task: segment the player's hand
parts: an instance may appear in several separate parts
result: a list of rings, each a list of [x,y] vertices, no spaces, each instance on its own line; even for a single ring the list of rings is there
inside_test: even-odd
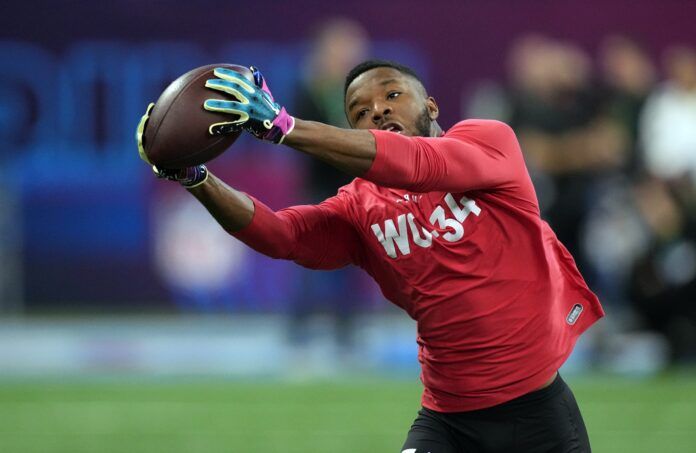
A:
[[[262,75],[253,65],[250,69],[253,73],[254,83],[250,83],[241,73],[225,68],[214,68],[214,74],[217,78],[207,80],[205,86],[209,88],[227,93],[235,97],[239,101],[230,101],[209,99],[204,102],[204,108],[210,111],[228,113],[239,117],[231,121],[212,124],[209,129],[209,133],[213,135],[221,135],[243,129],[262,139],[277,143],[282,143],[284,137],[292,131],[295,123],[294,118],[287,113],[284,107],[280,106],[274,99]]]
[[[196,166],[177,169],[161,169],[154,165],[152,167],[154,174],[159,178],[178,182],[186,188],[194,188],[204,183],[208,177],[208,172],[206,166],[201,164]]]
[[[140,158],[152,167],[154,174],[159,178],[178,182],[183,186],[187,188],[192,188],[202,184],[207,180],[208,174],[207,168],[203,165],[178,169],[160,169],[149,160],[145,152],[142,139],[146,123],[155,104],[150,102],[145,113],[141,118],[136,130],[136,139]]]
[[[146,154],[143,144],[143,136],[145,127],[149,118],[151,112],[155,105],[154,103],[150,103],[147,108],[145,114],[141,118],[138,124],[136,131],[136,139],[140,158],[148,164],[152,165]]]

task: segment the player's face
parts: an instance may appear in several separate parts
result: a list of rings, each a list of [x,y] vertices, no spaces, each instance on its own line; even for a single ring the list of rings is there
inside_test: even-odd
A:
[[[349,86],[346,95],[346,111],[351,126],[356,129],[379,129],[388,130],[410,136],[431,136],[433,129],[432,124],[438,115],[438,108],[433,98],[427,96],[424,89],[417,80],[392,68],[375,68],[360,75]]]

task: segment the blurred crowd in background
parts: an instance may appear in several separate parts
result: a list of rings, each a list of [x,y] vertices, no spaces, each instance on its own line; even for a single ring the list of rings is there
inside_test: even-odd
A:
[[[511,48],[506,59],[509,79],[484,84],[465,103],[465,117],[487,116],[499,118],[512,125],[518,136],[537,190],[543,217],[550,223],[561,240],[570,250],[583,274],[614,317],[624,316],[624,327],[654,329],[668,338],[673,356],[679,359],[696,358],[696,49],[678,44],[665,48],[655,60],[632,38],[617,35],[605,37],[595,55],[583,51],[579,46],[540,35],[521,36]]]
[[[490,31],[444,25],[451,15],[439,10],[427,10],[444,24],[429,31],[431,41],[419,47],[404,19],[376,32],[363,21],[322,15],[294,41],[256,36],[211,45],[197,28],[194,37],[158,41],[149,34],[171,35],[173,28],[163,25],[147,30],[147,44],[132,44],[128,26],[142,38],[139,22],[116,17],[93,34],[111,39],[73,38],[46,27],[36,40],[0,39],[0,164],[7,165],[0,187],[0,311],[11,314],[120,313],[195,313],[246,312],[288,315],[290,338],[299,345],[308,340],[308,323],[315,314],[332,315],[336,344],[349,350],[356,339],[355,319],[363,313],[393,313],[373,283],[355,268],[319,273],[261,257],[227,236],[192,198],[173,184],[156,181],[137,158],[132,131],[146,105],[176,76],[195,66],[229,60],[258,65],[292,115],[347,128],[343,107],[344,77],[355,64],[370,57],[390,58],[414,67],[443,108],[443,128],[465,118],[495,118],[509,123],[518,134],[544,217],[571,252],[584,276],[609,313],[596,332],[639,334],[624,342],[640,357],[664,343],[668,361],[689,364],[696,360],[696,41],[644,46],[638,35],[606,33],[598,42],[589,30],[583,40],[557,39],[552,31],[532,34],[526,21],[553,10],[539,6],[518,24],[513,14],[495,20],[506,21],[512,37],[501,33],[485,44],[505,50],[497,55],[470,36],[490,36]],[[277,208],[299,203],[316,203],[332,195],[351,178],[318,161],[244,137],[210,167],[222,178]],[[474,76],[461,80],[441,68],[454,60]],[[267,21],[252,15],[239,23],[249,27]],[[481,18],[497,6],[479,1]],[[609,17],[624,17],[624,9],[609,9]],[[648,22],[637,13],[632,23],[642,26]],[[644,342],[640,332],[651,332],[653,340]],[[381,22],[365,10],[366,21]],[[437,34],[453,35],[447,43]],[[558,8],[584,9],[570,4]],[[194,7],[189,15],[204,14]]]

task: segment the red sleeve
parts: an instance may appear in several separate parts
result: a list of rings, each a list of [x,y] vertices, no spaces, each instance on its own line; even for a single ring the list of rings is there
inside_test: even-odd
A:
[[[242,230],[232,234],[238,239],[259,252],[273,258],[292,260],[301,265],[313,269],[336,269],[354,262],[358,250],[356,234],[352,226],[342,214],[345,208],[343,205],[345,194],[340,194],[317,205],[304,205],[291,207],[275,212],[258,200],[251,196],[255,206],[254,215],[250,224]]]
[[[457,124],[441,137],[409,137],[386,131],[371,130],[376,140],[377,153],[371,167],[363,178],[383,186],[408,190],[420,193],[434,191],[466,191],[499,187],[512,184],[519,175],[520,165],[524,166],[519,144],[514,133],[510,127],[502,122],[491,120],[466,120]]]

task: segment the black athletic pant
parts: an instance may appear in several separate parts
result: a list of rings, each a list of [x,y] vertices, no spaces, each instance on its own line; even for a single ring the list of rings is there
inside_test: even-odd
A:
[[[570,389],[558,374],[552,384],[547,387],[493,407],[474,411],[454,413],[442,413],[422,408],[412,426],[402,449],[402,453],[561,453],[571,452],[587,453],[591,451],[587,432],[576,401]]]

